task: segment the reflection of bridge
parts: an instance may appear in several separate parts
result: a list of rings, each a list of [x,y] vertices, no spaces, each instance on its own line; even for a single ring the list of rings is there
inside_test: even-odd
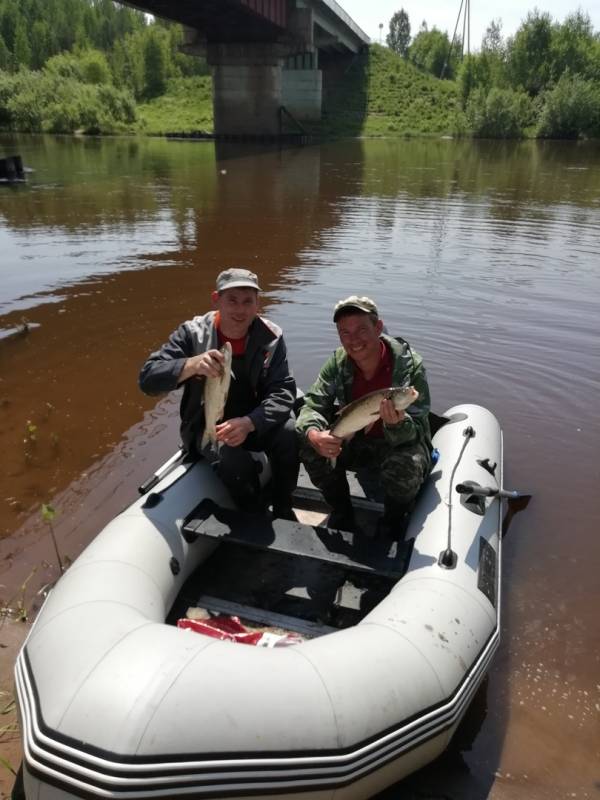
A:
[[[285,108],[298,120],[311,121],[320,119],[324,73],[325,79],[339,73],[335,65],[359,52],[370,40],[334,0],[127,0],[128,4],[146,12],[182,23],[186,28],[185,50],[189,53],[206,56],[213,75],[214,128],[216,134],[275,135],[281,132],[281,107]]]

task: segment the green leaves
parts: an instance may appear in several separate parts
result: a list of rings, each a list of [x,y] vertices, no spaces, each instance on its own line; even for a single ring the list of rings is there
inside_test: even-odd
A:
[[[41,514],[44,521],[49,523],[53,521],[56,515],[56,510],[49,504],[42,504],[41,509]]]

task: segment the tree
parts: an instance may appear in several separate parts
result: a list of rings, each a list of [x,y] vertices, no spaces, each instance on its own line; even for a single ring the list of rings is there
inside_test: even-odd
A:
[[[544,104],[540,118],[538,130],[538,135],[542,137],[568,139],[575,139],[582,135],[597,136],[600,129],[600,93],[595,83],[584,79],[578,75],[565,74],[559,80],[554,88],[544,96]]]
[[[567,70],[573,73],[588,74],[590,63],[593,57],[594,46],[596,42],[592,25],[589,16],[580,10],[566,17],[562,25],[554,27],[551,48],[551,72],[553,80],[557,81]]]
[[[101,51],[89,49],[82,52],[79,56],[79,60],[81,64],[81,73],[84,82],[90,84],[107,84],[111,83],[111,72],[105,55]]]
[[[138,100],[143,97],[144,89],[145,71],[143,38],[141,33],[127,35],[123,41],[117,41],[112,52],[111,63],[115,85],[126,86]]]
[[[14,0],[9,0],[3,4],[0,16],[0,32],[9,51],[13,52],[14,48],[17,24],[21,18],[19,9]]]
[[[30,36],[32,59],[31,65],[33,69],[40,69],[53,54],[57,49],[53,40],[49,25],[45,21],[38,19],[33,24]]]
[[[390,21],[389,28],[389,32],[386,38],[386,42],[389,48],[405,58],[407,57],[410,40],[410,23],[408,15],[403,8],[393,14]]]
[[[0,32],[0,70],[8,70],[10,66],[11,56],[10,52],[7,47],[4,41],[2,34]]]
[[[153,29],[146,38],[144,49],[144,58],[145,92],[148,97],[154,97],[164,93],[166,88],[167,74],[167,58],[163,40]]]
[[[488,53],[502,55],[504,49],[502,35],[502,23],[500,19],[491,21],[482,40],[481,50]]]
[[[17,24],[15,35],[13,52],[14,68],[16,70],[23,66],[27,67],[31,66],[32,54],[25,23],[21,17]]]
[[[466,114],[474,136],[485,138],[500,138],[507,139],[522,138],[525,127],[531,122],[531,101],[526,93],[520,91],[516,92],[512,90],[493,88],[487,95],[484,89],[477,89],[472,94],[467,105]]]
[[[522,87],[532,96],[539,94],[547,85],[551,77],[551,62],[550,55],[553,32],[552,19],[548,13],[542,13],[537,10],[530,12],[522,26],[518,29],[513,39],[508,42],[508,69],[511,83],[514,88]]]
[[[410,46],[409,51],[409,59],[420,69],[430,73],[437,77],[440,77],[450,50],[450,44],[447,33],[439,31],[435,26],[429,31],[424,24]],[[455,52],[458,48],[454,49],[450,62],[446,66],[445,77],[452,78],[455,72],[456,60]]]

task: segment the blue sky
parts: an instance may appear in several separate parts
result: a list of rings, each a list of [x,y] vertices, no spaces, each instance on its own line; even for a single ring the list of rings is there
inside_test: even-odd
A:
[[[373,3],[363,0],[336,0],[354,20],[375,42],[379,41],[379,24],[383,23],[383,41],[388,30],[390,17],[402,7],[408,14],[413,35],[417,32],[423,20],[427,21],[429,29],[434,26],[442,30],[446,30],[451,38],[455,27],[461,0],[377,0]],[[471,34],[471,50],[478,50],[486,29],[492,19],[501,18],[504,37],[514,34],[528,13],[536,7],[540,10],[548,12],[554,20],[562,22],[568,14],[580,9],[588,13],[596,31],[600,33],[600,0],[592,0],[586,3],[580,3],[574,0],[531,0],[531,3],[514,0],[505,0],[500,5],[478,2],[470,2]],[[462,18],[458,31],[462,31]]]

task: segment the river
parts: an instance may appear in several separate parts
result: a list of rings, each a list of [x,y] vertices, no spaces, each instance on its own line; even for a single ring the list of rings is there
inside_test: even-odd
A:
[[[0,187],[0,450],[0,603],[11,603],[27,580],[26,599],[36,609],[38,587],[56,576],[55,557],[39,505],[51,502],[58,512],[53,524],[63,555],[73,558],[104,523],[136,496],[136,487],[177,444],[177,398],[150,399],[138,392],[137,375],[142,362],[182,320],[207,310],[216,272],[231,266],[246,266],[259,273],[264,312],[285,329],[291,363],[300,386],[307,386],[337,341],[330,311],[336,300],[353,292],[374,297],[390,332],[404,337],[425,357],[435,410],[441,413],[457,402],[478,402],[495,412],[504,430],[506,485],[533,494],[528,507],[513,517],[504,541],[502,646],[450,755],[385,793],[387,797],[513,798],[591,798],[600,796],[600,580],[600,471],[599,467],[600,153],[597,143],[475,142],[445,140],[357,140],[281,150],[200,142],[151,139],[2,136],[0,156],[19,152],[30,171],[26,184]]]

